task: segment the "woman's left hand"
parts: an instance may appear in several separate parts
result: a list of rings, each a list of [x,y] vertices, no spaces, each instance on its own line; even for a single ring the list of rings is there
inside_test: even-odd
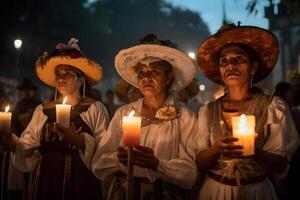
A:
[[[133,152],[132,160],[133,164],[144,168],[148,168],[153,170],[156,171],[159,164],[159,160],[156,158],[152,149],[144,146],[137,146],[133,149],[132,154]]]

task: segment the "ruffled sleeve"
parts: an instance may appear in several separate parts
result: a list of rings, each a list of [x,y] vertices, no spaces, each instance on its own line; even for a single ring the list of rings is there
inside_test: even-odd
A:
[[[210,134],[208,126],[209,122],[208,124],[208,106],[207,105],[200,107],[198,114],[197,129],[195,132],[195,134],[193,139],[194,153],[195,151],[194,158],[195,160],[197,155],[197,154],[202,151],[208,149],[206,148],[210,147]]]
[[[268,114],[267,123],[265,126],[265,136],[267,139],[265,145],[263,146],[263,150],[276,154],[284,156],[287,156],[288,160],[290,160],[293,154],[299,146],[299,138],[292,117],[288,108],[284,101],[279,98],[275,96],[272,101],[268,109]]]
[[[79,150],[79,153],[80,157],[86,166],[89,168],[91,167],[91,161],[97,146],[97,145],[102,138],[105,132],[109,122],[108,112],[103,104],[99,102],[96,102],[92,104],[86,112],[81,113],[81,116],[83,120],[89,127],[92,131],[92,135],[85,133],[86,132],[81,133],[84,137],[85,147],[85,151]]]
[[[181,107],[180,112],[180,128],[179,132],[180,136],[179,142],[178,157],[173,159],[167,160],[159,159],[159,165],[157,170],[160,175],[162,179],[184,188],[189,189],[192,187],[195,182],[197,175],[197,168],[194,161],[193,156],[193,146],[190,145],[190,143],[193,139],[193,135],[196,130],[196,117],[194,113],[186,107]]]
[[[120,145],[122,136],[121,126],[120,128],[122,112],[123,107],[122,107],[118,109],[117,110],[111,121],[107,130],[100,142],[99,142],[97,150],[93,158],[92,164],[92,168],[91,166],[93,172],[99,179],[103,180],[107,179],[115,173],[119,171],[121,171],[122,166],[117,157],[117,147]]]
[[[37,150],[40,145],[40,137],[41,131],[45,122],[46,122],[47,118],[43,113],[43,107],[44,106],[40,105],[35,109],[35,111],[30,122],[25,130],[19,139],[17,136],[13,135],[13,140],[15,141],[16,145],[16,150],[15,152],[11,152],[11,160],[12,162],[19,171],[28,172],[33,171],[37,164],[40,158],[40,155]]]

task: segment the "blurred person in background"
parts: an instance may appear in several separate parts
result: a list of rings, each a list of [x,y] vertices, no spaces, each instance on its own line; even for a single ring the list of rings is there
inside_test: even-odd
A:
[[[17,102],[15,107],[12,113],[12,128],[15,134],[19,137],[25,129],[29,123],[35,109],[41,102],[35,95],[35,94],[38,89],[38,87],[34,84],[32,80],[26,77],[21,84],[17,88],[20,92],[22,98]],[[8,181],[7,185],[8,193],[8,199],[23,199],[26,195],[27,189],[29,181],[29,174],[21,172],[15,168],[11,162],[9,162],[8,173]]]

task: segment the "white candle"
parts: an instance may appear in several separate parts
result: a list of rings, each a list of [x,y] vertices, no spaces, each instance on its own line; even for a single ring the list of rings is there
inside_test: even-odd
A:
[[[9,107],[8,105],[5,110],[5,112],[0,112],[0,129],[2,133],[2,131],[6,132],[10,130],[11,122],[11,118],[12,114],[13,113],[9,112],[8,113]]]
[[[134,111],[131,111],[129,115],[130,116],[123,116],[122,120],[123,138],[123,145],[125,146],[134,147],[140,145],[141,124],[141,117],[132,116],[134,115]]]
[[[71,105],[67,104],[66,103],[67,97],[65,97],[63,103],[64,104],[57,104],[56,107],[56,122],[61,125],[68,128],[70,124],[70,115]]]
[[[253,115],[246,115],[242,114],[241,116],[232,117],[232,125],[233,137],[239,138],[238,139],[238,141],[234,144],[243,146],[243,156],[247,156],[254,155],[255,151],[255,116]]]

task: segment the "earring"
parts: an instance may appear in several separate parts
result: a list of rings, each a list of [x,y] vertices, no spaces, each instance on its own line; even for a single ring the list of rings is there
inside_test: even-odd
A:
[[[224,95],[225,95],[227,94],[229,97],[230,93],[229,95],[229,90],[227,85],[225,85],[224,91]]]
[[[57,87],[55,87],[55,94],[54,98],[55,102],[57,100],[57,96],[58,90],[57,92]]]
[[[84,79],[83,84],[83,96],[82,94],[83,100],[86,96],[86,81]]]
[[[250,89],[252,89],[253,85],[253,74],[251,74],[250,83]]]

